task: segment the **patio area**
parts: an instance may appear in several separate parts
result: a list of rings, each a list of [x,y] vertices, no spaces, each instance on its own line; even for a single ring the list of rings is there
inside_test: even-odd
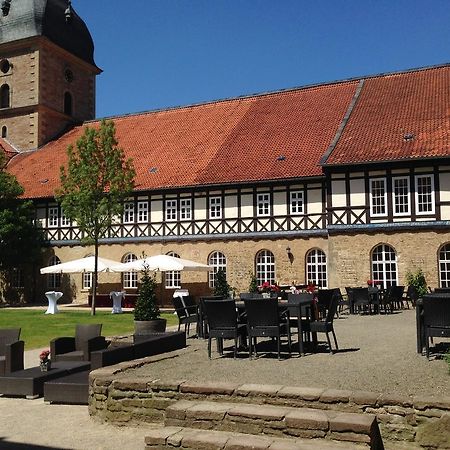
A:
[[[247,352],[241,352],[235,361],[230,350],[221,358],[215,350],[211,361],[207,359],[207,340],[189,338],[187,348],[167,357],[135,369],[128,369],[116,377],[148,377],[152,379],[250,383],[339,389],[355,391],[359,390],[398,395],[422,395],[435,397],[450,396],[450,378],[445,360],[429,359],[416,353],[416,338],[415,311],[411,309],[385,315],[341,315],[334,323],[340,351],[331,356],[326,348],[315,354],[309,353],[299,358],[295,336],[292,356],[278,361],[275,354],[269,355],[261,354],[258,359],[249,360]],[[325,339],[325,335],[319,335],[319,340]]]

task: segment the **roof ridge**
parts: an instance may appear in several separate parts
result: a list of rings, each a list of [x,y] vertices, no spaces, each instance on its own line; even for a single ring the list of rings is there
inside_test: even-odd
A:
[[[384,72],[370,75],[358,76],[337,80],[326,81],[287,88],[250,94],[245,94],[234,97],[210,100],[183,105],[172,106],[122,114],[107,116],[86,121],[82,124],[96,123],[105,120],[109,120],[132,117],[153,114],[163,112],[173,111],[198,107],[229,102],[237,100],[245,100],[278,94],[323,87],[353,82],[363,80],[383,77],[400,74],[404,74],[429,70],[446,67],[450,67],[450,62],[440,64],[413,68],[389,72]]]

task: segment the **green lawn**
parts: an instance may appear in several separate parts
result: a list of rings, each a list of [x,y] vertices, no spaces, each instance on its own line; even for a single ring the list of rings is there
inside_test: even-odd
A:
[[[48,314],[44,314],[44,310],[18,309],[0,308],[0,328],[8,328],[21,327],[21,334],[20,338],[25,341],[25,346],[26,350],[38,348],[48,348],[50,340],[56,337],[65,336],[74,336],[76,323],[103,323],[102,335],[107,336],[112,336],[129,335],[133,333],[134,327],[134,317],[132,312],[128,312],[121,314],[112,314],[108,311],[97,311],[95,316],[90,316],[90,310],[84,311],[70,311],[64,310],[59,313],[54,315]],[[175,325],[179,322],[174,314],[162,314],[161,317],[167,318],[167,326]]]

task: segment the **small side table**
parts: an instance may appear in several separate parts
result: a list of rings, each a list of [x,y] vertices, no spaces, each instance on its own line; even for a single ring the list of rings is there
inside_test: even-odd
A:
[[[110,293],[110,298],[112,299],[113,303],[112,314],[119,314],[123,312],[122,309],[122,300],[125,296],[125,292],[113,291],[111,292]]]
[[[62,292],[54,291],[47,291],[45,294],[48,300],[49,305],[47,310],[44,314],[55,314],[59,312],[58,308],[57,307],[57,303],[58,299],[62,297],[63,293]]]

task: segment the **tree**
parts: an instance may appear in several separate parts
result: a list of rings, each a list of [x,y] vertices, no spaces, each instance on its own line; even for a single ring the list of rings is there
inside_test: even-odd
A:
[[[232,289],[230,285],[228,283],[226,279],[226,275],[224,270],[222,269],[218,269],[215,275],[215,279],[216,283],[215,284],[214,293],[215,295],[219,295],[225,298],[229,297],[229,293]]]
[[[37,261],[39,257],[42,242],[40,230],[33,224],[34,214],[33,202],[19,198],[25,191],[14,176],[6,172],[6,158],[0,149],[0,271],[4,274],[9,271]]]
[[[126,159],[123,150],[119,147],[115,135],[115,127],[112,121],[103,120],[98,128],[85,127],[84,133],[76,143],[76,149],[71,145],[67,148],[68,162],[67,170],[63,165],[60,170],[61,188],[56,191],[56,198],[60,203],[66,217],[75,222],[83,233],[82,244],[94,244],[95,264],[93,279],[92,308],[90,313],[95,316],[95,303],[98,273],[97,264],[99,241],[106,233],[112,224],[115,217],[123,214],[124,202],[134,188],[135,171],[131,159]]]
[[[136,301],[134,313],[134,317],[136,321],[143,321],[154,320],[160,317],[160,312],[156,296],[156,276],[154,273],[150,275],[149,267],[145,267],[141,272],[142,275],[138,297]]]

